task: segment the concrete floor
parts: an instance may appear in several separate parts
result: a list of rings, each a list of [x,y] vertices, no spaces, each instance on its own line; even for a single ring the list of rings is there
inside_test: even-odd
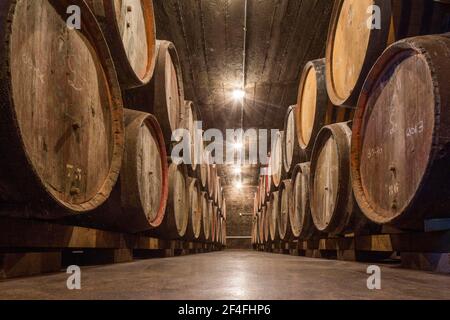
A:
[[[82,290],[70,291],[65,287],[68,275],[64,273],[5,281],[0,283],[0,299],[181,299],[320,299],[450,299],[450,276],[401,269],[394,265],[381,265],[382,290],[370,291],[366,285],[368,264],[313,259],[248,251],[226,251],[214,253],[162,259],[144,260],[126,264],[84,268],[82,272]]]

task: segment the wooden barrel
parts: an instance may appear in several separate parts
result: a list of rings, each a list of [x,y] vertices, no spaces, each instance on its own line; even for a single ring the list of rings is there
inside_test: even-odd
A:
[[[391,0],[392,19],[391,30],[392,36],[396,40],[400,40],[409,37],[414,36],[434,34],[442,33],[450,31],[449,28],[450,7],[448,1],[420,0],[410,1],[412,0]]]
[[[157,228],[153,233],[158,236],[165,239],[179,239],[184,237],[186,233],[189,219],[189,202],[187,174],[186,166],[173,163],[169,167],[169,194],[166,212],[164,219],[160,227]]]
[[[253,215],[252,218],[252,234],[251,232],[252,239],[251,237],[252,245],[258,244],[257,243],[257,215]]]
[[[390,29],[391,17],[389,13],[391,9],[390,0],[336,0],[334,6],[328,36],[326,52],[326,82],[328,94],[333,104],[337,106],[345,105],[350,106],[355,106],[361,88],[367,74],[375,61],[385,48],[388,42],[388,38]],[[370,17],[371,13],[367,13],[368,8],[373,5],[379,6],[381,10],[381,28],[368,28],[367,22]]]
[[[260,176],[259,179],[259,188],[258,186],[259,192],[259,210],[261,210],[264,205],[265,193],[265,186],[264,184],[265,178],[264,176]]]
[[[158,52],[154,78],[153,77],[154,87],[154,99],[153,112],[162,125],[164,131],[166,142],[171,140],[172,132],[181,127],[180,123],[184,113],[184,90],[181,66],[175,46],[171,42],[158,40],[157,43]]]
[[[214,200],[215,194],[216,194],[217,178],[217,168],[215,164],[210,164],[209,167],[209,173],[207,186],[208,192],[210,199]]]
[[[256,191],[254,195],[253,206],[253,216],[256,216],[259,211],[259,187],[258,185],[257,192]]]
[[[226,247],[227,245],[227,225],[226,220],[223,221],[222,232],[222,243],[223,247]]]
[[[292,190],[292,200],[293,204],[289,221],[290,221],[293,234],[294,237],[304,240],[311,238],[317,232],[311,214],[309,195],[310,163],[303,163],[297,165],[294,170],[291,181],[293,189]]]
[[[259,245],[260,243],[260,214],[259,212],[255,218],[256,222],[256,226],[255,230],[256,234],[255,239],[256,237],[256,244]]]
[[[282,180],[283,172],[283,150],[284,132],[282,131],[277,132],[275,140],[272,145],[272,150],[270,160],[270,165],[271,181],[272,185],[270,190],[273,191],[277,190]]]
[[[202,141],[198,146],[199,150],[199,153],[201,157],[198,171],[198,175],[197,175],[201,183],[202,188],[204,191],[207,187],[209,171],[209,167],[205,157],[204,145]]]
[[[283,155],[283,168],[286,175],[291,175],[292,171],[296,164],[300,162],[304,158],[304,154],[300,148],[297,140],[296,131],[296,106],[290,106],[287,111],[284,123],[284,136],[282,149]]]
[[[128,88],[140,86],[149,82],[153,75],[156,57],[156,33],[154,12],[152,1],[126,0],[121,1],[113,0],[86,0],[86,1],[96,16],[107,40],[122,88]]]
[[[210,202],[212,202],[211,221],[211,242],[214,243],[217,241],[217,227],[218,229],[217,223],[218,207],[214,205],[213,201]]]
[[[218,175],[216,178],[213,194],[213,199],[216,206],[219,206],[219,203],[221,203],[222,193],[221,195],[222,190],[221,185],[221,179]]]
[[[450,180],[449,162],[450,158],[450,111],[448,107],[450,102],[450,65],[448,57],[450,50],[450,36],[436,35],[408,39],[394,44],[380,57],[367,79],[360,98],[353,128],[354,134],[352,144],[352,170],[353,182],[356,198],[366,216],[375,222],[382,224],[389,223],[405,228],[423,226],[423,219],[430,217],[450,217],[450,190],[447,185]]]
[[[325,75],[326,66],[325,59],[318,59],[307,63],[303,70],[298,91],[297,106],[295,110],[295,124],[297,141],[300,149],[305,155],[307,159],[310,159],[316,136],[323,126],[338,122],[342,122],[349,120],[353,117],[353,110],[350,108],[339,108],[332,105],[327,93]]]
[[[209,242],[213,242],[214,240],[215,227],[214,218],[214,205],[212,200],[208,200],[208,213],[209,217],[210,233]]]
[[[223,196],[221,212],[222,216],[225,221],[227,220],[227,202],[225,196]]]
[[[210,237],[211,230],[210,225],[209,204],[208,195],[206,192],[202,192],[201,195],[202,221],[203,235],[201,238],[202,240],[207,242],[209,241],[211,236]]]
[[[190,135],[190,142],[189,140],[190,149],[188,165],[192,174],[196,174],[200,161],[200,150],[198,150],[200,146],[197,144],[197,140],[202,138],[201,137],[197,137],[199,134],[197,130],[196,123],[199,119],[198,118],[198,114],[196,110],[195,106],[192,101],[185,101],[185,108],[182,123],[183,128],[189,131]]]
[[[197,240],[201,237],[202,217],[202,210],[200,182],[194,178],[188,178],[187,181],[189,201],[189,212],[188,225],[186,233],[185,238],[189,240]]]
[[[82,213],[95,209],[105,202],[117,180],[122,161],[124,139],[123,106],[119,85],[107,46],[96,20],[84,2],[80,0],[69,2],[80,7],[82,16],[82,30],[68,31],[66,21],[66,12],[69,1],[26,0],[18,1],[5,0],[0,2],[0,31],[5,40],[0,46],[0,56],[3,66],[0,70],[0,123],[0,147],[1,153],[0,198],[4,203],[29,206],[34,209],[25,215],[46,219],[60,218],[64,216]],[[25,214],[25,209],[14,214],[21,216]]]
[[[270,214],[269,207],[269,203],[267,203],[264,210],[265,211],[264,216],[264,243],[269,243],[270,239],[270,229],[269,220]]]
[[[258,222],[259,238],[260,244],[264,243],[264,227],[265,211],[265,207],[262,207],[259,217]]]
[[[312,155],[310,171],[310,204],[312,217],[315,225],[319,231],[333,235],[338,235],[346,233],[359,233],[366,224],[366,220],[363,216],[354,200],[350,178],[350,148],[351,130],[347,123],[339,123],[324,127],[319,133]]]
[[[280,186],[279,192],[280,208],[278,228],[279,236],[281,240],[288,241],[293,239],[293,235],[290,220],[290,213],[293,209],[292,189],[292,185],[291,180],[284,180]]]
[[[269,227],[270,237],[271,241],[275,241],[279,240],[279,232],[278,228],[280,209],[280,204],[279,192],[277,191],[271,194],[268,208],[269,218]]]
[[[430,0],[337,0],[334,5],[328,36],[326,53],[327,65],[327,90],[333,104],[338,106],[342,105],[355,106],[365,79],[372,66],[388,45],[402,38],[433,33],[437,33],[449,31],[445,20],[449,17],[444,13],[443,5]],[[368,9],[373,5],[379,6],[381,15],[379,28],[368,28],[368,24],[371,20],[372,14]]]
[[[146,113],[130,110],[125,110],[125,126],[126,130],[125,141],[125,150],[120,177],[120,210],[109,210],[105,218],[116,223],[118,230],[135,233],[146,231],[157,227],[162,223],[165,213],[169,190],[167,159],[164,142],[161,129],[155,117]]]

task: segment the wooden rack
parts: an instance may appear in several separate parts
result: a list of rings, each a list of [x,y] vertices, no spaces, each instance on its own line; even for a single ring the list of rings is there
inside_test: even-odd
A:
[[[0,279],[54,272],[59,272],[63,267],[74,264],[81,266],[130,262],[134,259],[158,257],[170,257],[189,254],[212,252],[223,249],[221,245],[211,243],[191,242],[179,240],[163,240],[150,237],[119,233],[81,227],[55,224],[41,221],[6,218],[0,218]]]
[[[406,233],[378,234],[379,235],[356,236],[351,235],[339,238],[330,238],[316,239],[305,241],[279,242],[271,243],[264,245],[256,245],[255,249],[261,251],[318,258],[335,259],[346,261],[377,262],[381,262],[387,258],[398,257],[402,267],[443,273],[450,273],[450,230],[441,230],[441,231]]]

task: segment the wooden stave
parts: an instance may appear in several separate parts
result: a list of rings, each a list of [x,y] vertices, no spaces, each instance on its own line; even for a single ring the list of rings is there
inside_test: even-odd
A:
[[[72,4],[80,7],[82,15],[82,28],[78,31],[96,51],[97,57],[109,86],[111,107],[111,129],[114,142],[113,144],[112,159],[108,176],[95,196],[85,203],[79,204],[71,204],[58,198],[45,187],[45,181],[38,173],[25,147],[13,103],[10,65],[8,61],[11,57],[8,51],[11,44],[10,38],[0,49],[1,60],[4,64],[0,77],[5,80],[0,81],[0,105],[2,110],[0,120],[0,128],[1,136],[4,141],[0,147],[3,154],[2,163],[3,171],[0,183],[5,204],[15,207],[26,207],[25,217],[34,217],[42,219],[57,219],[68,216],[72,216],[94,210],[106,202],[117,180],[122,161],[124,141],[123,106],[118,80],[109,50],[98,23],[84,1],[76,0],[70,3],[65,0],[58,1],[51,0],[47,2],[52,5],[64,21],[67,7]],[[8,0],[2,2],[0,6],[0,16],[2,32],[12,37],[11,29],[14,22],[14,13],[16,1]],[[12,215],[20,217],[24,216],[24,210],[13,210]],[[27,207],[32,204],[33,209]]]
[[[217,219],[218,211],[212,200],[212,211],[211,213],[212,217],[211,222],[211,226],[212,234],[211,243],[215,243],[217,240]]]
[[[310,170],[310,187],[309,185],[311,214],[315,225],[319,232],[331,235],[341,235],[351,233],[360,234],[370,229],[376,229],[361,212],[355,199],[351,185],[350,166],[350,154],[351,130],[348,123],[337,123],[325,127],[319,132],[312,155]],[[338,180],[338,189],[336,192],[335,206],[329,223],[323,225],[318,221],[314,198],[315,177],[317,162],[322,147],[330,136],[336,142],[338,162],[337,164],[339,173]]]
[[[390,37],[398,41],[410,37],[444,33],[449,31],[448,26],[443,26],[443,23],[450,12],[449,3],[445,3],[432,0],[420,0],[416,1],[398,0],[391,0],[392,10],[391,14],[393,18],[391,29],[394,34]]]
[[[115,64],[120,84],[125,89],[129,89],[145,85],[149,83],[153,75],[155,69],[157,52],[156,47],[156,28],[154,10],[152,1],[143,1],[140,3],[144,5],[143,11],[145,12],[147,43],[149,43],[151,48],[148,53],[148,63],[144,77],[140,77],[133,68],[129,60],[121,37],[116,14],[116,9],[114,4],[114,0],[85,0],[89,7],[95,15],[102,29],[109,46],[111,54]]]
[[[289,241],[294,239],[290,222],[290,210],[292,210],[292,185],[291,180],[284,180],[280,186],[279,192],[280,194],[280,212],[278,228],[278,233],[281,240],[285,241]],[[285,215],[286,217],[286,224],[282,223],[283,219],[281,218]],[[283,211],[285,213],[283,216]]]
[[[305,240],[309,239],[319,233],[315,227],[311,213],[309,198],[309,185],[310,167],[310,163],[309,162],[303,163],[297,165],[294,169],[291,180],[292,188],[292,200],[293,202],[291,214],[289,218],[294,238]],[[306,200],[304,204],[300,204],[304,207],[304,215],[301,215],[298,211],[298,206],[297,204],[298,198],[297,190],[298,182],[297,178],[300,176],[303,176],[303,182],[305,182],[303,188],[306,188],[305,195]],[[293,219],[293,215],[301,216],[299,226],[295,226],[293,222],[296,219]]]
[[[265,190],[264,183],[264,177],[262,176],[260,176],[259,181],[260,181],[259,186],[259,210],[261,210],[264,205],[264,199],[265,195],[264,190]]]
[[[184,165],[180,164],[171,163],[169,167],[169,193],[165,216],[161,225],[157,228],[149,232],[152,233],[151,234],[164,239],[172,239],[170,240],[182,239],[185,235],[187,230],[189,217],[189,196],[187,193],[187,170]],[[184,203],[182,210],[183,224],[179,230],[178,228],[176,220],[177,211],[175,212],[176,195],[179,195],[183,193]],[[174,186],[175,180],[175,176],[178,172],[184,180],[184,186],[182,190],[175,190]]]
[[[450,160],[450,153],[446,144],[450,131],[450,111],[444,106],[449,105],[450,97],[449,92],[439,90],[449,79],[444,75],[449,72],[449,64],[438,54],[445,54],[445,50],[437,45],[444,42],[450,47],[450,35],[441,35],[417,37],[402,40],[389,47],[377,61],[366,80],[358,104],[353,126],[354,133],[352,137],[351,166],[352,182],[356,200],[365,216],[374,223],[391,225],[405,229],[423,229],[423,222],[425,218],[442,217],[448,217],[447,210],[443,209],[450,204],[442,203],[443,199],[450,199],[450,192],[446,190],[446,185],[450,178],[450,175],[446,169]],[[376,79],[383,74],[384,68],[388,68],[394,59],[409,51],[421,54],[431,68],[435,96],[439,98],[440,104],[436,103],[434,107],[434,117],[436,122],[433,133],[433,148],[418,190],[406,208],[399,216],[389,218],[384,217],[372,208],[364,194],[359,169],[363,119],[365,111],[365,106],[373,86],[376,84]],[[428,188],[433,188],[433,193],[425,193]],[[433,56],[428,52],[434,52]],[[434,182],[435,186],[431,186]]]
[[[340,12],[345,1],[349,0],[336,0],[334,5],[330,24],[328,32],[328,36],[326,50],[326,83],[328,95],[334,106],[342,106],[353,107],[356,105],[359,94],[366,77],[376,59],[378,58],[386,47],[388,42],[391,20],[391,14],[381,14],[381,29],[374,29],[370,32],[369,41],[370,46],[366,52],[366,56],[362,65],[360,74],[352,91],[348,97],[341,97],[334,91],[334,78],[331,70],[333,61],[333,51],[334,45],[332,45],[335,39],[335,32],[340,16]],[[391,12],[391,5],[390,0],[374,0],[373,3],[381,9],[381,12]]]
[[[187,182],[188,191],[187,191],[189,198],[189,212],[188,225],[186,233],[184,237],[187,240],[195,241],[200,239],[202,230],[202,212],[201,195],[200,182],[195,178],[187,178],[188,184]],[[197,197],[197,209],[196,209],[199,214],[197,218],[195,218],[194,209],[192,206],[193,200],[194,195],[195,197],[195,190]]]
[[[252,245],[255,245],[257,242],[256,236],[257,232],[257,217],[255,214],[252,218]]]

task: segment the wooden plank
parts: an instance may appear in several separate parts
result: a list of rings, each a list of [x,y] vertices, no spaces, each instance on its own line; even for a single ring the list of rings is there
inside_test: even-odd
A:
[[[61,225],[38,221],[6,218],[0,218],[0,247],[45,248],[122,248],[126,247],[125,236],[118,233],[104,231],[86,228]]]
[[[37,252],[15,253],[0,253],[0,279],[13,278],[13,277],[30,276],[45,273],[57,272],[61,270],[61,251],[56,251],[54,252]]]
[[[321,239],[319,242],[319,250],[337,250],[338,244],[338,243],[337,239],[330,238],[332,239]]]

